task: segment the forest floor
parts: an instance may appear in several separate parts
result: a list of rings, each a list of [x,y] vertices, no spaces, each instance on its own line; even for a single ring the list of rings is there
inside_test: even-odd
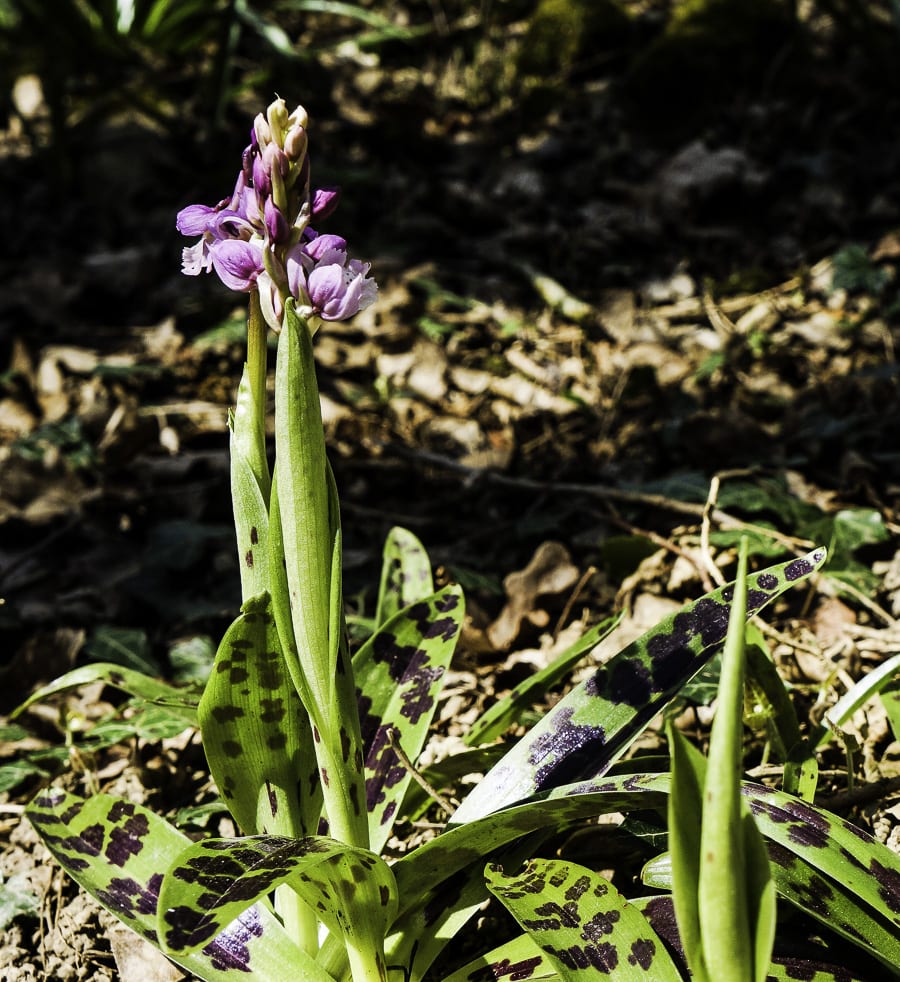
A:
[[[372,613],[384,536],[393,525],[407,526],[426,545],[441,582],[456,580],[466,591],[467,621],[431,750],[444,753],[484,707],[612,611],[625,617],[599,659],[733,574],[739,534],[748,534],[757,568],[824,543],[833,555],[825,572],[767,614],[766,635],[803,720],[814,724],[845,689],[900,648],[900,369],[900,167],[896,103],[880,104],[852,77],[819,77],[801,106],[778,93],[745,98],[661,140],[635,124],[613,86],[619,66],[567,74],[527,118],[512,97],[474,98],[478,78],[503,45],[486,33],[480,57],[462,61],[440,46],[411,66],[398,54],[347,50],[326,59],[311,98],[315,177],[343,184],[344,202],[327,230],[347,234],[353,253],[372,261],[380,301],[348,323],[327,325],[315,342],[328,444],[342,501],[347,601],[352,613]],[[194,198],[212,203],[230,191],[190,167],[177,184],[179,148],[158,148],[147,133],[127,144],[112,130],[96,154],[97,180],[121,192],[121,211],[98,208],[95,188],[60,215],[48,189],[25,187],[23,257],[0,259],[0,598],[0,674],[0,980],[163,980],[183,977],[120,930],[55,867],[21,813],[27,800],[52,776],[76,791],[97,786],[138,797],[201,833],[213,798],[196,733],[172,733],[99,684],[47,700],[12,722],[8,715],[35,688],[91,660],[116,660],[177,681],[197,679],[239,604],[239,579],[230,518],[226,420],[242,366],[243,307],[214,283],[181,277],[174,213]],[[894,848],[900,850],[900,748],[882,704],[870,701],[854,718],[852,763],[832,744],[821,757],[820,796]],[[702,742],[710,715],[699,694],[680,722]],[[760,723],[745,764],[767,776],[765,725]],[[29,165],[8,133],[2,167],[9,180]],[[220,173],[238,166],[240,144]]]

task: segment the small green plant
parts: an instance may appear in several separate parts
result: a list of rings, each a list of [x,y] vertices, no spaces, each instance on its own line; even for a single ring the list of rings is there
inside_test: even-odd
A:
[[[476,746],[420,775],[416,770],[461,628],[464,608],[462,590],[454,583],[435,591],[428,555],[413,534],[397,528],[388,536],[372,631],[352,653],[345,624],[339,499],[325,447],[313,356],[314,335],[327,321],[345,319],[376,299],[368,265],[349,258],[344,239],[314,231],[310,223],[334,209],[336,193],[310,189],[306,115],[277,100],[255,122],[233,195],[216,207],[191,205],[178,215],[179,229],[199,239],[183,253],[185,273],[215,270],[226,285],[249,294],[248,356],[231,421],[231,483],[243,598],[242,609],[221,642],[200,702],[133,669],[108,663],[79,668],[30,698],[98,677],[199,727],[209,770],[240,834],[195,840],[140,804],[103,794],[81,798],[56,785],[41,791],[26,814],[64,870],[121,920],[201,980],[296,978],[316,982],[423,979],[491,894],[507,907],[523,931],[501,947],[480,953],[450,979],[497,978],[514,971],[521,977],[579,979],[587,967],[622,977],[685,978],[685,967],[663,942],[662,898],[630,901],[586,866],[537,855],[547,835],[608,812],[665,811],[674,780],[667,771],[613,771],[618,759],[730,636],[732,649],[744,621],[823,566],[824,548],[758,572],[694,601],[597,668],[511,747]],[[813,912],[893,971],[900,960],[900,861],[861,832],[789,795],[751,784],[740,791],[766,841],[776,889],[787,901],[804,907],[812,890],[819,901]],[[749,863],[761,853],[737,794],[735,716],[740,674],[729,668],[730,748],[709,763],[710,785],[727,796],[711,809],[717,844],[743,835]],[[477,772],[484,775],[450,815],[442,834],[389,863],[385,847],[398,822],[420,812],[427,789]],[[473,730],[471,743],[493,739],[613,625],[608,622],[563,656],[563,661],[497,704]],[[759,876],[751,884],[761,902],[718,943],[740,942],[752,955],[752,979],[783,970],[768,964],[770,889]],[[270,471],[266,443],[267,328],[276,332],[274,468]],[[697,783],[701,767],[676,762],[674,785]],[[742,889],[749,883],[746,864],[717,871],[719,886],[733,875]],[[695,942],[680,915],[690,965],[696,973]],[[711,916],[701,910],[697,922],[707,931]]]

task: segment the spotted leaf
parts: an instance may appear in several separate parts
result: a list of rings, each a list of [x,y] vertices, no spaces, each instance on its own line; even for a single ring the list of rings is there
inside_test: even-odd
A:
[[[393,919],[397,905],[396,885],[390,868],[375,854],[323,837],[290,838],[279,836],[257,836],[241,838],[204,840],[185,849],[166,873],[161,889],[159,927],[166,950],[175,953],[190,952],[205,944],[249,907],[283,884],[291,886],[316,912],[329,929],[351,939],[362,936],[384,938],[386,924]]]
[[[163,872],[191,841],[160,817],[136,804],[104,794],[84,800],[55,787],[38,795],[28,806],[25,813],[57,861],[76,882],[122,922],[159,948],[157,918]],[[208,982],[242,979],[259,982],[301,974],[312,982],[330,982],[329,978],[288,936],[278,920],[265,905],[247,905],[239,917],[218,933],[209,936],[197,951],[179,953],[173,960],[187,971]]]
[[[856,908],[882,925],[884,934],[892,937],[892,944],[887,950],[892,965],[900,964],[900,857],[849,822],[799,799],[763,786],[744,783],[742,792],[761,831],[767,839],[771,868],[783,884],[785,871],[796,871],[798,883],[796,900],[801,907],[864,947],[878,944],[877,951],[885,952],[882,944],[854,922],[848,908]],[[840,915],[831,916],[829,901],[842,896],[847,897]],[[811,867],[808,872],[792,857],[798,857]]]
[[[485,873],[488,887],[547,956],[564,981],[609,975],[626,982],[649,980],[656,982],[681,982],[681,976],[661,941],[644,918],[609,881],[585,867],[559,860],[533,859],[516,875],[506,875],[500,865],[488,865]]]
[[[358,701],[365,752],[366,800],[371,848],[378,850],[387,841],[395,816],[412,776],[394,747],[397,740],[409,759],[415,761],[419,756],[436,709],[438,695],[458,638],[464,612],[462,592],[458,586],[450,585],[429,597],[403,609],[392,617],[362,646],[353,658],[353,672],[358,688]]]
[[[543,669],[535,672],[513,688],[507,695],[492,705],[473,725],[464,737],[465,743],[471,746],[490,741],[500,736],[555,685],[562,681],[580,660],[611,633],[621,619],[617,616],[607,619],[591,628]]]
[[[316,831],[322,803],[309,723],[286,667],[268,593],[249,599],[221,642],[212,671],[199,706],[200,726],[210,771],[238,826],[247,834],[268,832],[299,837]]]
[[[414,534],[401,527],[394,527],[388,532],[383,551],[383,563],[374,626],[379,627],[404,608],[430,596],[434,591],[430,560],[422,544]]]
[[[547,788],[563,785],[588,775],[602,774],[685,683],[700,670],[725,639],[734,587],[733,583],[709,594],[666,619],[640,639],[632,643],[575,688],[523,737],[471,792],[452,818],[453,824],[461,824]],[[825,561],[825,549],[819,549],[806,556],[748,577],[747,616],[754,615],[788,588],[809,575]]]
[[[860,952],[850,949],[842,953],[829,943],[823,943],[817,931],[805,930],[793,922],[781,939],[777,938],[772,960],[767,971],[766,982],[871,982],[873,966],[860,956]],[[663,938],[678,965],[687,971],[671,896],[634,897],[630,902],[642,912],[658,935]]]
[[[443,982],[506,982],[556,982],[561,978],[548,958],[528,934],[523,934],[500,946],[486,952],[444,978]]]

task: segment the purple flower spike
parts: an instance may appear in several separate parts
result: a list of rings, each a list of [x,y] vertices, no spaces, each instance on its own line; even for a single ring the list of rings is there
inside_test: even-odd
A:
[[[214,270],[228,288],[242,292],[257,290],[265,319],[275,331],[280,330],[285,302],[293,297],[302,316],[334,320],[347,319],[376,300],[377,286],[368,275],[369,265],[349,258],[346,239],[334,234],[320,235],[308,225],[311,218],[321,219],[333,213],[340,197],[337,188],[323,188],[310,193],[307,116],[301,106],[289,114],[283,100],[277,98],[265,112],[256,117],[231,196],[213,207],[200,204],[190,205],[179,212],[175,224],[180,233],[200,238],[182,251],[182,272],[191,276]]]

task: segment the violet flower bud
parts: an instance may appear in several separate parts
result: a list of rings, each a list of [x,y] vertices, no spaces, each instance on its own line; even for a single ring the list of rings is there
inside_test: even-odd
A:
[[[314,190],[312,197],[312,216],[315,218],[325,218],[332,214],[336,209],[339,201],[340,191],[335,187],[329,188],[322,188]]]
[[[274,244],[284,244],[289,239],[290,231],[288,223],[283,213],[275,204],[271,198],[266,198],[264,208],[264,220],[270,241]]]

